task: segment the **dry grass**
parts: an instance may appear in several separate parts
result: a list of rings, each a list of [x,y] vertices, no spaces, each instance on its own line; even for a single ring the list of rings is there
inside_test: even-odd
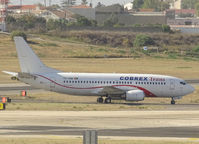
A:
[[[63,40],[63,39],[47,37],[48,36],[41,36],[42,39],[32,38],[31,40],[35,42],[32,46],[36,52],[41,58],[44,63],[49,66],[66,72],[85,72],[92,73],[90,72],[109,73],[146,73],[168,75],[179,77],[185,79],[198,79],[199,69],[199,61],[191,61],[179,59],[170,59],[152,58],[148,57],[133,59],[135,58],[117,58],[119,59],[113,58],[109,59],[105,58],[64,58],[70,56],[77,56],[82,53],[86,54],[90,53],[98,55],[108,53],[106,54],[117,53],[118,49],[116,48],[108,48],[108,51],[100,51],[100,53],[97,53],[98,46],[87,45],[83,43]],[[20,71],[18,60],[16,56],[16,51],[14,45],[9,36],[7,36],[0,34],[0,71],[5,70],[17,72]],[[44,100],[49,99],[59,102],[59,100],[63,100],[63,102],[95,102],[97,98],[81,97],[75,97],[67,95],[58,94],[52,93],[41,93],[37,94],[31,94],[30,96],[37,100],[38,99]],[[198,93],[199,91],[197,85],[196,87],[197,89],[195,93],[179,101],[181,103],[199,103]],[[15,83],[18,81],[11,81],[9,76],[0,72],[0,83]],[[156,99],[155,101],[159,103],[169,103],[170,99],[167,100],[163,99]],[[155,99],[147,99],[143,102],[150,102],[148,103],[154,102]],[[63,51],[66,51],[66,56],[65,54]],[[103,47],[99,47],[102,49]]]
[[[152,58],[132,59],[119,59],[121,58],[115,59],[91,59],[83,58],[85,59],[75,58],[68,58],[62,59],[64,58],[57,59],[59,58],[56,58],[52,59],[43,59],[43,62],[47,65],[54,68],[67,72],[85,72],[92,73],[90,72],[109,73],[147,73],[156,74],[169,75],[179,77],[185,79],[198,79],[199,69],[198,65],[199,65],[198,61],[173,60],[159,59]],[[0,70],[19,71],[20,71],[19,65],[18,64],[18,60],[13,58],[10,59],[6,58],[2,59],[1,57],[0,62]],[[6,83],[6,79],[8,82],[9,77],[3,74],[0,74],[0,83]]]
[[[67,138],[56,136],[49,136],[49,138],[2,138],[0,139],[0,143],[9,144],[29,144],[27,143],[34,144],[82,144],[82,138]],[[104,139],[100,139],[99,142],[99,144],[169,144],[197,144],[198,142],[199,141],[194,141],[172,140],[118,140]]]
[[[10,103],[12,104],[8,104],[6,110],[15,110],[36,111],[74,111],[114,111],[133,110],[161,110],[165,107],[161,106],[151,105],[152,106],[146,105],[132,105],[116,104],[112,105],[102,104],[81,104],[73,103],[75,104],[63,103]]]
[[[145,98],[145,100],[137,103],[138,102],[127,102],[120,100],[122,101],[113,101],[113,104],[96,104],[96,101],[97,97],[91,97],[73,96],[69,95],[50,92],[44,92],[42,93],[28,93],[28,97],[25,98],[18,95],[14,95],[8,96],[12,99],[24,100],[28,102],[26,103],[12,103],[7,105],[7,110],[41,110],[62,111],[110,111],[135,110],[162,110],[167,109],[167,104],[170,104],[170,98]],[[199,102],[199,87],[197,86],[196,85],[196,90],[194,93],[184,97],[180,100],[177,100],[177,104],[198,104]]]
[[[99,58],[101,59],[87,58],[66,58],[68,57],[92,55],[100,56],[101,55],[113,55],[117,54],[120,49],[116,48],[106,48],[101,46],[97,46],[89,45],[84,43],[69,41],[57,38],[45,36],[41,36],[41,39],[34,38],[30,39],[36,43],[31,45],[33,48],[43,61],[47,65],[63,71],[70,72],[81,72],[118,73],[148,73],[157,74],[170,75],[188,79],[194,78],[198,78],[199,69],[198,64],[199,66],[199,61],[191,61],[179,59],[169,59],[153,58],[147,57],[134,59],[132,58],[127,59],[123,58],[114,59]],[[9,36],[0,34],[0,70],[20,71],[17,58],[15,47]],[[5,83],[8,77],[4,78],[5,75],[0,74],[0,83]],[[98,51],[98,48],[102,50],[103,51]]]

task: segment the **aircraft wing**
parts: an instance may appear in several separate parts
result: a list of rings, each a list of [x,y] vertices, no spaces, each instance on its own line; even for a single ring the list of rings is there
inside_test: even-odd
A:
[[[3,71],[2,72],[12,76],[17,77],[18,75],[19,74],[15,72]]]
[[[125,91],[122,90],[114,87],[112,86],[107,86],[103,88],[99,93],[103,95],[107,95],[105,94],[112,95],[120,95],[125,94]]]

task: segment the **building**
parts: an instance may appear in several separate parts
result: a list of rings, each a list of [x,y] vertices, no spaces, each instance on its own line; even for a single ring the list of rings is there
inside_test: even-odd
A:
[[[0,30],[2,31],[6,31],[6,25],[5,21],[7,14],[7,9],[9,1],[10,0],[0,0]]]
[[[150,8],[150,12],[146,11],[148,12],[143,11],[139,12],[129,12],[124,10],[124,8],[119,5],[115,5],[104,7],[96,8],[96,20],[98,23],[99,24],[103,25],[106,20],[109,19],[110,19],[111,16],[116,16],[118,20],[118,23],[123,24],[127,26],[129,26],[137,24],[166,24],[167,22],[167,18],[166,13],[162,12],[153,12]]]
[[[129,2],[131,3],[128,3],[124,5],[124,9],[130,11],[128,10],[133,10],[133,2]]]
[[[44,9],[45,8],[40,7],[42,6],[36,5],[9,5],[8,8],[8,12],[11,13],[17,14],[24,13],[32,13],[36,11],[40,11]]]
[[[173,9],[181,9],[182,7],[182,0],[172,0],[174,1],[170,3],[170,8]]]
[[[75,6],[67,8],[67,10],[71,11],[72,13],[80,15],[86,17],[86,18],[91,20],[95,20],[95,9],[89,6],[85,5],[77,5],[79,6]]]
[[[65,19],[69,21],[75,21],[75,19],[73,17],[74,13],[70,12],[72,11],[57,9],[59,10],[46,10],[39,14],[38,16],[45,18],[47,20],[52,19],[54,20]]]

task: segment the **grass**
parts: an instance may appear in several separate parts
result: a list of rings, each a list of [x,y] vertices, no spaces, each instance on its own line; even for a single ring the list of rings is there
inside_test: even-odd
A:
[[[49,66],[62,71],[69,72],[86,72],[91,73],[93,72],[100,73],[146,73],[168,75],[179,77],[185,79],[198,79],[199,69],[199,61],[196,61],[184,59],[166,59],[158,56],[154,57],[145,57],[139,58],[139,56],[132,58],[67,58],[70,57],[77,56],[82,57],[87,56],[114,55],[121,53],[120,49],[116,48],[107,47],[91,45],[80,42],[72,42],[64,39],[51,37],[47,36],[41,36],[41,39],[30,39],[35,42],[31,44],[31,45],[36,52],[41,58],[44,63]],[[16,56],[16,52],[14,44],[11,40],[9,36],[4,35],[0,34],[0,71],[4,70],[16,72],[20,71],[18,60]],[[84,102],[88,101],[95,102],[97,98],[79,97],[74,97],[67,95],[58,94],[52,93],[47,93],[43,94],[39,93],[40,94],[30,94],[35,99],[40,99],[42,100],[51,99],[57,102],[56,98],[61,100],[65,99],[64,103],[65,102]],[[183,103],[183,102],[194,103],[199,101],[197,97],[198,93],[198,86],[195,93],[190,95],[179,101]],[[17,81],[11,81],[9,76],[0,72],[0,83],[17,83]],[[163,99],[156,99],[155,101],[161,103],[169,103],[170,99],[167,100]],[[147,99],[143,102],[154,102],[155,99]],[[52,45],[57,45],[57,47],[53,47]],[[128,50],[127,55],[128,53],[132,50]]]
[[[75,58],[54,58],[50,59],[47,55],[46,57],[41,60],[47,65],[54,68],[67,72],[86,72],[90,73],[94,72],[99,73],[145,73],[157,74],[168,75],[179,77],[185,79],[198,79],[199,69],[198,64],[199,66],[199,61],[187,61],[179,59],[172,60],[170,59],[166,60],[166,59],[146,58],[140,58],[132,59],[134,58],[124,59],[119,58],[117,59],[107,59],[105,58],[101,59],[83,58],[85,59]],[[0,58],[0,71],[4,70],[17,72],[20,71],[18,60],[15,58]],[[14,82],[10,80],[9,81],[10,77],[2,73],[0,75],[0,83],[12,83]]]
[[[82,138],[72,138],[56,136],[46,136],[43,138],[25,138],[21,137],[17,138],[2,138],[0,139],[0,143],[11,144],[25,144],[29,143],[34,144],[82,144]],[[197,144],[198,142],[199,141],[194,141],[172,140],[119,140],[103,139],[99,139],[98,143],[101,144],[169,144]]]
[[[7,104],[6,109],[7,110],[15,110],[36,111],[74,111],[114,111],[133,110],[159,110],[163,109],[163,106],[157,106],[139,105],[128,105],[116,104],[112,105],[102,104],[80,104],[76,103],[72,104],[68,103],[36,103],[32,102],[34,103],[13,103]]]

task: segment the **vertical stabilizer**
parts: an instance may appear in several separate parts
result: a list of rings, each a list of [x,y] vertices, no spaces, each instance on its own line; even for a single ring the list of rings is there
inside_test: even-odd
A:
[[[21,71],[21,72],[26,73],[46,73],[57,72],[59,71],[49,68],[42,63],[38,57],[33,51],[29,45],[27,43],[22,37],[14,37],[17,52],[20,65]]]

